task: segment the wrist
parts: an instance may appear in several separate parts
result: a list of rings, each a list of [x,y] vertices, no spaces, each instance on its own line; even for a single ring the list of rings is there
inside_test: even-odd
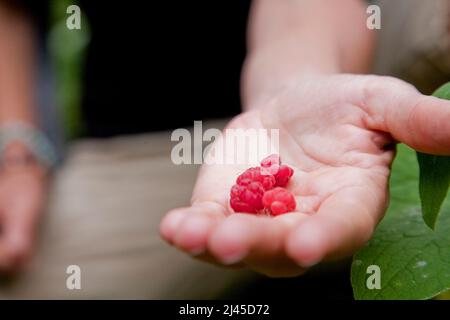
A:
[[[41,167],[47,170],[51,169],[56,163],[56,153],[50,142],[43,133],[32,126],[22,123],[14,122],[16,123],[10,123],[0,126],[0,164],[3,169],[8,168]]]
[[[261,50],[249,54],[244,65],[242,76],[242,90],[243,104],[247,110],[256,105],[262,105],[262,102],[271,98],[284,90],[297,84],[300,79],[318,75],[335,74],[344,72],[337,46],[331,46],[325,50],[314,51],[305,49],[303,52],[292,52],[288,54],[279,55],[275,52],[268,50]]]
[[[0,160],[0,168],[3,170],[8,170],[22,168],[27,168],[37,166],[39,166],[39,163],[36,158],[30,150],[23,144],[19,142],[13,142],[6,146],[1,155]]]
[[[254,8],[249,30],[248,53],[242,77],[242,93],[244,106],[261,105],[261,101],[269,99],[286,87],[290,87],[297,82],[299,78],[317,75],[348,73],[362,74],[370,72],[372,64],[376,33],[368,29],[366,23],[366,8],[362,1],[355,0],[339,1],[292,1],[284,2],[258,1],[259,5]]]

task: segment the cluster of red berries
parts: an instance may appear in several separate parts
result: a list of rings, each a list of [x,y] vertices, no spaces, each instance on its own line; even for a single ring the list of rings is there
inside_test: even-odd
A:
[[[294,211],[296,207],[295,199],[291,192],[285,188],[293,174],[293,169],[286,165],[282,164],[279,155],[270,155],[261,162],[261,167],[254,167],[248,169],[237,178],[236,183],[231,189],[230,196],[230,203],[231,207],[235,212],[256,214],[260,213],[264,213],[276,216],[285,213]]]

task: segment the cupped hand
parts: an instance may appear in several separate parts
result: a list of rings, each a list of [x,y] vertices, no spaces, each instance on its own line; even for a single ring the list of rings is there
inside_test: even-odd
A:
[[[450,154],[450,102],[420,94],[413,86],[394,78],[373,76],[336,75],[301,78],[281,90],[261,105],[237,117],[229,124],[228,128],[280,129],[279,152],[283,161],[295,169],[295,173],[288,187],[296,195],[297,211],[276,217],[259,216],[242,213],[233,213],[229,206],[229,191],[237,176],[246,169],[241,165],[202,165],[189,207],[174,209],[162,221],[160,229],[163,238],[180,249],[203,260],[232,267],[244,266],[271,276],[291,276],[303,273],[308,268],[322,261],[340,259],[351,255],[367,242],[384,214],[387,206],[390,169],[395,153],[394,143],[400,140],[419,151],[438,154]]]

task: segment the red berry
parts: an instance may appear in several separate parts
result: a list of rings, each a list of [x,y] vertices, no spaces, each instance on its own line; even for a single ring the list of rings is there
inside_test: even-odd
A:
[[[293,169],[286,165],[281,165],[278,170],[274,175],[274,176],[276,180],[276,186],[279,187],[285,187],[288,183],[294,172],[293,173]]]
[[[236,178],[236,183],[232,188],[230,194],[230,206],[235,212],[248,213],[268,213],[275,216],[295,210],[296,206],[295,198],[289,191],[284,188],[288,183],[294,172],[293,169],[286,165],[282,165],[279,155],[274,154],[269,156],[262,160],[261,167],[250,168]]]
[[[282,165],[280,156],[275,154],[274,154],[267,157],[261,161],[261,166],[270,172],[275,177],[276,181],[275,186],[284,187],[286,186],[293,174],[293,169],[286,165]]]
[[[278,171],[281,164],[281,160],[279,155],[274,154],[264,158],[261,162],[261,167],[262,167],[270,173],[270,174],[275,175]]]
[[[286,213],[294,211],[296,207],[296,202],[294,197],[291,192],[281,187],[277,187],[273,189],[265,192],[262,201],[265,208],[269,210],[271,214],[275,216]]]
[[[250,181],[247,178],[244,185],[240,185],[236,184],[232,187],[230,194],[230,205],[235,212],[248,213],[257,213],[261,211],[264,207],[262,203],[262,198],[265,191],[263,186],[260,182]]]
[[[273,154],[265,158],[261,161],[261,166],[265,168],[268,168],[274,165],[281,165],[281,160],[280,156],[276,154]]]
[[[265,190],[269,190],[275,187],[276,181],[275,177],[268,172],[268,171],[263,168],[257,167],[248,169],[237,178],[236,183],[239,185],[246,185],[250,182],[260,182]]]

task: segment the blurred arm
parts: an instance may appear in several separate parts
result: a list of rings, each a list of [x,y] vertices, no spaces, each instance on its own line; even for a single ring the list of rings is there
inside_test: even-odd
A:
[[[373,32],[366,28],[366,2],[359,0],[285,0],[281,1],[263,0],[254,0],[250,17],[248,33],[248,54],[242,78],[243,103],[246,108],[258,105],[292,80],[302,75],[314,73],[364,73],[370,70],[375,37]]]
[[[18,270],[31,255],[38,218],[43,209],[45,201],[46,172],[44,168],[34,161],[29,161],[31,155],[34,159],[33,146],[15,137],[8,142],[8,135],[12,134],[17,135],[16,130],[11,130],[12,127],[23,127],[30,128],[35,125],[35,73],[36,69],[34,36],[32,24],[23,13],[10,5],[11,1],[0,1],[0,122],[2,147],[0,173],[0,273]],[[28,129],[20,129],[27,135]]]
[[[35,48],[33,31],[31,23],[23,13],[7,4],[9,2],[0,0],[0,125],[11,122],[22,122],[34,124],[35,120],[34,112],[35,102]]]

